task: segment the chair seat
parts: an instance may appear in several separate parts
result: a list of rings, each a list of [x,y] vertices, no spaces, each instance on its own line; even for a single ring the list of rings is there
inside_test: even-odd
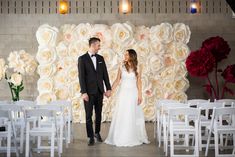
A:
[[[52,128],[34,128],[30,130],[29,133],[31,136],[40,136],[38,135],[43,136],[48,136],[46,135],[50,136],[52,134],[53,130]]]
[[[180,126],[174,126],[173,129],[174,132],[184,132],[182,133],[188,132],[192,132],[190,133],[195,132],[195,128],[192,126],[188,126],[182,125]]]

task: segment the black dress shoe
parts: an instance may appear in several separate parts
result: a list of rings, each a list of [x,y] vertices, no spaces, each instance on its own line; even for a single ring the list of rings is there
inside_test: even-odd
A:
[[[98,142],[103,142],[103,141],[99,133],[96,133],[94,136]]]
[[[93,146],[95,142],[94,139],[95,138],[90,138],[88,142],[88,146]]]

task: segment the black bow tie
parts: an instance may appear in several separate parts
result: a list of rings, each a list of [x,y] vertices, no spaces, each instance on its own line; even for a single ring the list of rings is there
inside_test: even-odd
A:
[[[91,57],[96,57],[96,54],[92,54]]]

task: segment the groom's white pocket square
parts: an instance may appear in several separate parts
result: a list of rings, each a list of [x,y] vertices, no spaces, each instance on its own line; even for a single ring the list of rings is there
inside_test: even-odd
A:
[[[102,62],[99,62],[100,65]]]

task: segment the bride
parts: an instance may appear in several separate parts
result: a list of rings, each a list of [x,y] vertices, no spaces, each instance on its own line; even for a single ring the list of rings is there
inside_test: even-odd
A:
[[[117,93],[116,104],[112,121],[107,139],[106,138],[105,143],[118,146],[133,146],[140,145],[144,143],[149,143],[145,128],[145,124],[144,117],[142,109],[140,105],[142,101],[142,90],[141,75],[142,67],[137,68],[138,63],[137,59],[137,55],[134,49],[130,49],[125,52],[124,56],[124,60],[123,64],[119,67],[117,77],[112,86],[112,90],[114,91],[120,83],[119,89]]]

